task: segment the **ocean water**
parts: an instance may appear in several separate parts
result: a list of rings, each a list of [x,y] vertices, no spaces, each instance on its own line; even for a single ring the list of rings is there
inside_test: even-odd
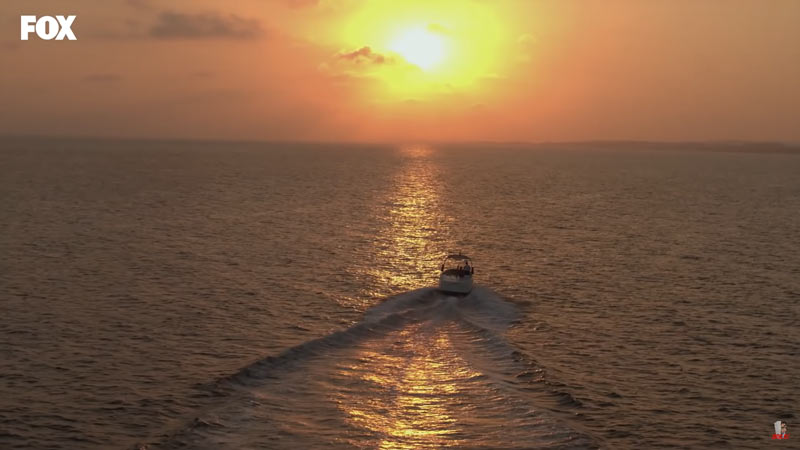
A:
[[[0,447],[5,449],[220,448],[310,449],[765,448],[775,420],[786,419],[791,435],[798,412],[800,357],[800,154],[678,151],[583,146],[465,145],[364,145],[28,139],[0,139]],[[451,250],[467,253],[476,261],[476,289],[466,298],[449,297],[434,290],[440,257]]]

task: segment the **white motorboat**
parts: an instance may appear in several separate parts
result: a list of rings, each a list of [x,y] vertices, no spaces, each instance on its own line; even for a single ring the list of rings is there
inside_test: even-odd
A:
[[[440,270],[439,289],[445,293],[458,294],[467,294],[472,290],[474,269],[471,259],[468,256],[460,254],[448,254],[441,263]]]

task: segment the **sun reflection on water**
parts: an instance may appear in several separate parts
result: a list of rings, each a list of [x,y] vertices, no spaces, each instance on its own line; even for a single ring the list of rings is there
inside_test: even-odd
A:
[[[479,374],[473,371],[457,356],[445,330],[440,329],[421,340],[419,328],[412,327],[402,331],[390,352],[377,352],[365,350],[357,364],[341,368],[340,375],[355,376],[354,385],[369,385],[370,396],[350,396],[346,393],[339,398],[337,403],[351,425],[375,435],[379,441],[374,444],[380,449],[444,448],[463,444],[459,438],[459,419],[454,413],[451,403],[457,399],[460,391],[459,382]]]
[[[335,401],[351,427],[373,436],[372,447],[386,449],[440,448],[456,446],[461,442],[458,418],[453,414],[451,402],[457,396],[459,380],[475,375],[456,353],[445,330],[440,328],[421,330],[418,325],[401,329],[389,347],[367,347],[361,350],[356,363],[340,367],[340,373],[354,389],[339,392]],[[379,201],[383,224],[372,241],[370,255],[373,262],[367,274],[374,288],[365,294],[373,299],[383,298],[390,294],[435,284],[439,259],[448,249],[448,237],[452,219],[443,212],[441,206],[442,172],[435,158],[435,150],[426,146],[409,146],[398,150],[400,167],[391,183],[393,187],[387,197]]]
[[[434,150],[427,146],[409,146],[401,148],[399,152],[403,166],[393,181],[394,188],[390,196],[384,200],[386,211],[384,219],[385,223],[373,241],[373,255],[375,262],[369,274],[378,288],[372,294],[376,296],[384,296],[388,293],[411,289],[433,284],[436,275],[435,268],[439,258],[447,251],[448,230],[452,220],[443,213],[440,204],[441,172],[433,156]]]

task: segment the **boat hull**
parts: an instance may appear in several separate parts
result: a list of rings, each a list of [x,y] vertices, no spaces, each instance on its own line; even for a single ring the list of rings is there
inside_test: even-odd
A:
[[[439,290],[446,293],[461,294],[468,294],[472,289],[473,285],[472,276],[470,275],[461,276],[461,277],[444,274],[440,276],[439,285]]]

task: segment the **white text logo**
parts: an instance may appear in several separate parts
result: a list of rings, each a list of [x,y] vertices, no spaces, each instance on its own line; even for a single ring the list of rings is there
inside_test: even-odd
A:
[[[71,27],[76,17],[75,15],[67,16],[42,16],[37,20],[36,16],[30,15],[23,15],[21,18],[21,40],[28,40],[29,33],[35,32],[38,37],[45,40],[61,40],[65,39],[72,40],[78,40],[71,29]]]

